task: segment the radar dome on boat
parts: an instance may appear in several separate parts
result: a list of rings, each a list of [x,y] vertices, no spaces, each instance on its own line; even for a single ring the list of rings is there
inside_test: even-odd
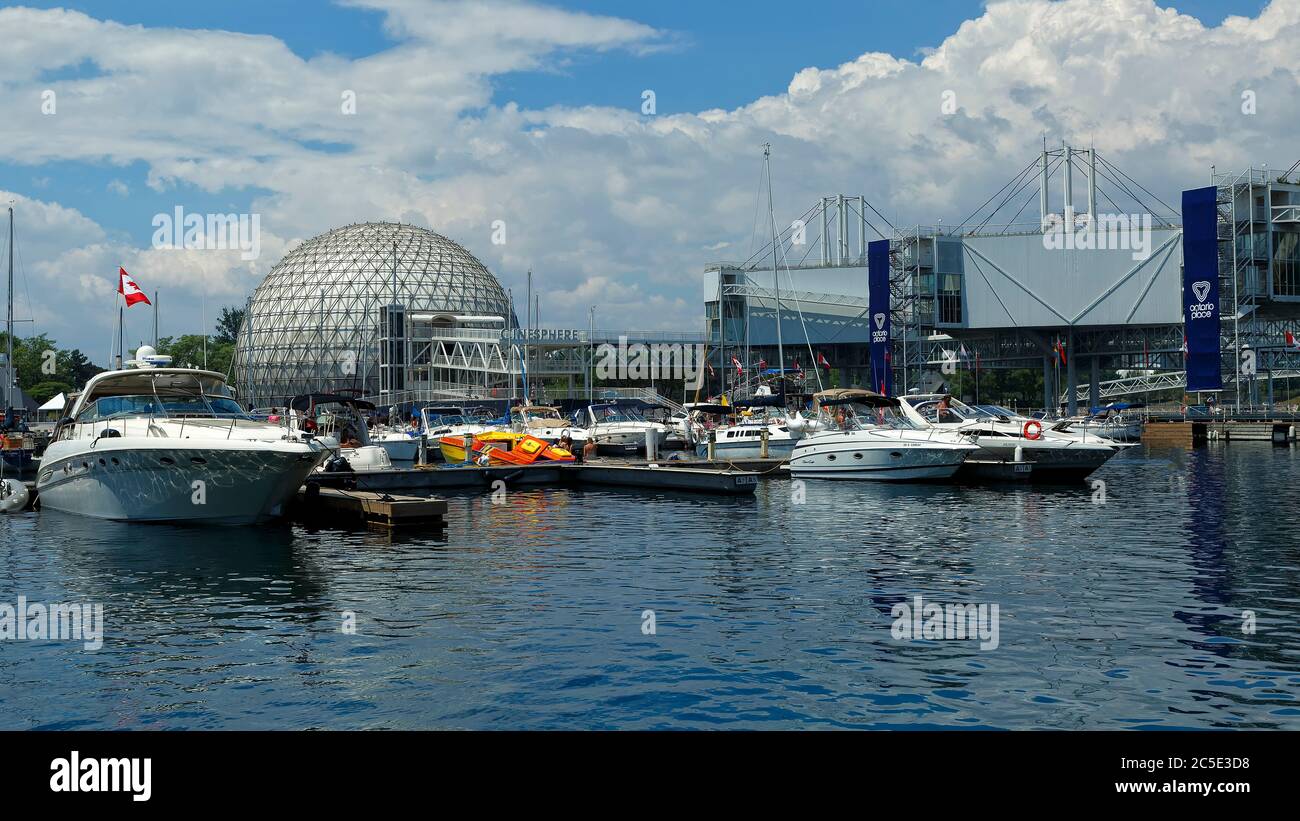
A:
[[[125,364],[140,368],[151,367],[165,367],[171,364],[173,358],[168,355],[161,355],[156,352],[156,349],[149,345],[142,345],[136,349],[134,358]]]

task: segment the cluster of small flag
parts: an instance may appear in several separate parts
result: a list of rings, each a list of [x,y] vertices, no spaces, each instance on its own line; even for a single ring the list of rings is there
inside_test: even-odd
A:
[[[832,368],[831,363],[819,352],[816,357],[818,366],[823,368],[829,372]],[[733,356],[731,361],[739,377],[745,373],[745,369],[743,365],[737,357]],[[797,357],[793,362],[792,370],[798,373],[803,371],[802,367]],[[758,367],[760,371],[766,370],[767,366],[766,360],[760,359],[758,363]],[[709,370],[710,375],[714,375],[711,366]]]

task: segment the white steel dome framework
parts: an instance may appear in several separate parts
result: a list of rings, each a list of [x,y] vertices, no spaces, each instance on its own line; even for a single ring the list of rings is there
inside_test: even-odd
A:
[[[275,405],[293,395],[316,391],[354,390],[371,397],[380,394],[381,354],[389,337],[406,337],[405,323],[415,316],[453,324],[464,333],[494,336],[506,327],[516,327],[508,294],[491,272],[461,245],[437,233],[411,225],[388,223],[362,223],[336,228],[303,243],[275,265],[251,297],[236,345],[231,377],[243,401],[250,406]],[[460,369],[434,354],[421,376],[430,384],[484,384],[484,376],[465,361]],[[390,333],[384,333],[391,305],[401,306]],[[406,369],[415,362],[396,352]]]

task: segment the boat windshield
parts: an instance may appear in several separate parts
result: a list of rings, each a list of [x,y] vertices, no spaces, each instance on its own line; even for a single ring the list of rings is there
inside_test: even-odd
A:
[[[999,417],[1014,418],[1018,416],[1017,412],[1000,405],[990,404],[982,404],[973,407],[984,414]]]
[[[85,422],[137,416],[240,419],[252,419],[237,402],[227,397],[198,395],[178,396],[126,395],[102,397],[80,412],[77,422]]]
[[[626,406],[602,405],[600,406],[592,406],[591,411],[597,423],[640,422],[646,421],[642,415],[632,407]]]
[[[940,408],[941,399],[937,398],[929,399],[912,399],[907,399],[917,413],[929,422],[934,423],[940,422],[944,423],[959,422],[982,418],[991,418],[994,414],[977,410],[955,399],[948,399],[948,408],[941,413]]]
[[[431,428],[440,427],[447,427],[467,424],[465,417],[460,415],[448,414],[444,414],[430,417],[426,421],[426,425]]]
[[[871,407],[856,403],[828,406],[823,408],[823,414],[827,423],[833,428],[841,430],[859,430],[872,428],[917,429],[918,425],[906,416],[896,407]]]
[[[561,416],[557,409],[550,407],[530,407],[528,408],[516,409],[525,419],[532,420],[548,420],[563,421]]]

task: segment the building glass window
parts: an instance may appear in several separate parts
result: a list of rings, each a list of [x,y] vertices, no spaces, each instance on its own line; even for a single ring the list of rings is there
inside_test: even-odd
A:
[[[1273,283],[1275,296],[1300,297],[1300,233],[1284,232],[1276,232],[1274,236]]]
[[[962,303],[961,282],[962,278],[960,274],[945,274],[938,275],[938,304],[939,314],[938,321],[942,324],[959,324],[963,321],[962,316]]]

